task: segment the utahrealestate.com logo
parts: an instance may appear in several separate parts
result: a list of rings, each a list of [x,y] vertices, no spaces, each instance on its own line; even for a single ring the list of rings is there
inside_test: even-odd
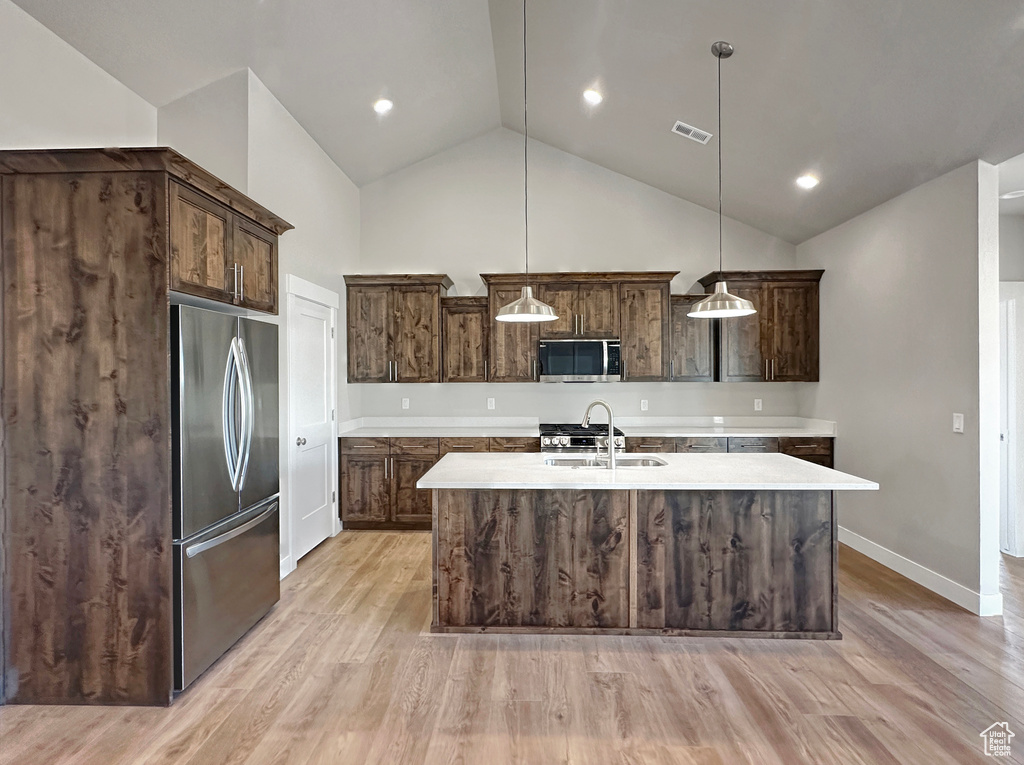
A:
[[[1011,753],[1011,740],[1015,735],[1009,728],[1007,722],[999,722],[994,724],[980,734],[984,741],[984,753],[987,756],[998,757],[1009,757]]]

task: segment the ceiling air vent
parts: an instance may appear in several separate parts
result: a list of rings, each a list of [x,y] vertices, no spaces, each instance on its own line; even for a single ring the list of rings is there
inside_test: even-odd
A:
[[[712,134],[701,130],[678,120],[673,127],[672,132],[680,135],[705,145],[711,140]]]

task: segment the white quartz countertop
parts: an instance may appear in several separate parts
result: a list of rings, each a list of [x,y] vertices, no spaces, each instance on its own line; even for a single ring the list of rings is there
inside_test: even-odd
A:
[[[835,422],[793,417],[736,417],[720,418],[722,423],[715,423],[711,417],[644,417],[616,418],[616,425],[628,437],[775,437],[784,436],[807,437],[835,437]],[[389,438],[416,437],[473,438],[486,437],[539,437],[539,422],[536,418],[516,417],[375,417],[349,421],[343,424],[338,434],[343,437],[366,437]],[[592,427],[602,430],[606,426],[595,422]]]
[[[781,454],[684,454],[662,453],[654,455],[668,464],[656,467],[578,468],[545,465],[543,454],[473,453],[449,453],[433,466],[417,483],[419,489],[596,489],[623,490],[809,490],[813,491],[878,490],[877,483]]]

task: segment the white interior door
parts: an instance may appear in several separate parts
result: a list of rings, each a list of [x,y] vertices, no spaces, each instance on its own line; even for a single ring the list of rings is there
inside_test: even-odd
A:
[[[289,293],[287,328],[288,340],[288,425],[290,454],[289,465],[289,502],[291,522],[292,554],[295,562],[335,532],[335,480],[336,470],[333,447],[335,386],[335,370],[333,332],[336,309]]]

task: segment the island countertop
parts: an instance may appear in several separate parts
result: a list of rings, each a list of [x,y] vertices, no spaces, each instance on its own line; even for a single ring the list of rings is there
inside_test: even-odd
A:
[[[667,465],[651,467],[617,467],[614,471],[605,468],[552,466],[544,463],[545,458],[555,456],[536,453],[517,454],[497,453],[449,453],[416,482],[419,489],[524,489],[528,490],[561,489],[645,490],[814,491],[878,490],[877,483],[785,455],[774,453],[745,454],[731,453],[686,454],[663,453],[649,455],[629,454],[631,458],[646,456],[661,458]]]

